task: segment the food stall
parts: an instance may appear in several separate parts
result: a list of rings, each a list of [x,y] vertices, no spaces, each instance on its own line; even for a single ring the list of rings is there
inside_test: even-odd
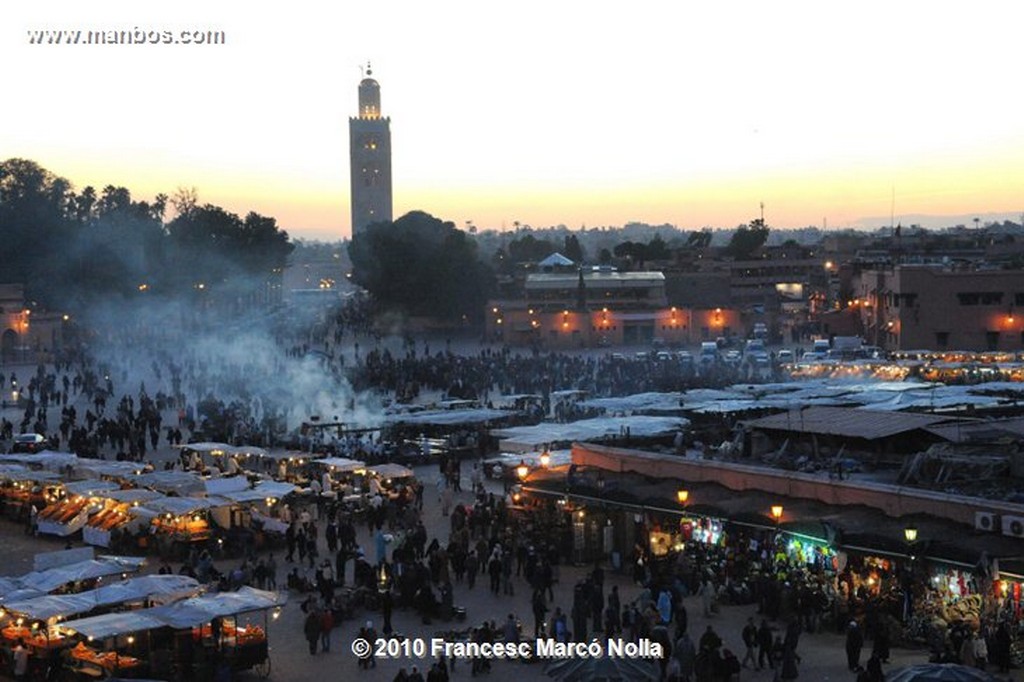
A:
[[[128,489],[108,492],[104,494],[101,509],[90,517],[83,529],[83,541],[90,545],[102,547],[114,547],[120,544],[116,539],[137,534],[150,523],[157,513],[140,506],[145,503],[163,497],[159,492],[142,489]]]
[[[231,503],[231,507],[227,508],[230,514],[230,523],[225,526],[220,517],[223,513],[224,507],[214,509],[213,514],[219,525],[227,528],[251,528],[255,521],[263,532],[283,534],[287,531],[288,524],[277,516],[278,504],[286,497],[296,492],[297,488],[293,484],[273,481],[261,481],[256,486],[237,491],[225,492],[219,496]]]
[[[63,497],[51,503],[38,513],[36,521],[38,533],[65,537],[82,530],[93,514],[103,508],[103,495],[120,488],[117,484],[109,481],[88,480],[65,483],[62,491]]]
[[[72,620],[58,624],[60,635],[78,640],[68,651],[65,667],[73,672],[82,672],[94,676],[149,676],[155,679],[169,679],[176,671],[183,678],[211,678],[216,661],[227,661],[234,672],[253,669],[262,676],[269,676],[270,664],[267,631],[268,612],[274,610],[274,618],[286,599],[277,593],[244,587],[237,591],[205,594],[163,606]]]
[[[192,543],[205,542],[213,537],[213,529],[210,522],[209,513],[216,503],[207,498],[187,497],[161,497],[149,501],[139,506],[157,513],[152,520],[153,532],[158,538],[158,542],[164,539],[172,543]]]
[[[197,580],[188,576],[168,575],[151,575],[124,580],[79,593],[60,595],[46,595],[6,602],[0,616],[6,623],[0,633],[9,646],[20,642],[37,655],[44,655],[69,645],[59,626],[60,622],[100,610],[121,610],[165,604],[197,595],[203,588]]]
[[[5,514],[10,518],[21,520],[27,519],[32,506],[42,509],[55,500],[59,499],[61,486],[59,473],[44,471],[34,471],[23,468],[15,469],[7,468],[0,479],[0,494]]]

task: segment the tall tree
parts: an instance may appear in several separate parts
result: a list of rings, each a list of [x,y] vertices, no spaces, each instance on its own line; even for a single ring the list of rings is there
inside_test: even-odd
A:
[[[424,212],[414,211],[403,216],[392,223],[373,224],[354,236],[349,246],[349,253],[353,266],[353,281],[367,289],[383,307],[398,309],[413,315],[423,315],[455,321],[463,318],[478,321],[493,284],[493,271],[479,260],[475,241],[450,222],[444,222]]]

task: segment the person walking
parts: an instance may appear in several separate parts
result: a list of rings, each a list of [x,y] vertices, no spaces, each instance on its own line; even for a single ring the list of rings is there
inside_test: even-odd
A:
[[[794,647],[790,646],[784,646],[782,654],[780,679],[784,681],[795,680],[799,676],[798,664],[801,660]]]
[[[772,631],[766,619],[762,619],[762,622],[758,630],[758,645],[759,649],[757,670],[762,670],[765,666],[766,659],[769,668],[774,668],[772,657],[773,636]]]
[[[755,652],[757,648],[758,636],[758,629],[754,622],[753,617],[749,617],[746,624],[742,630],[741,635],[745,648],[745,654],[742,660],[742,667],[747,668],[749,660],[751,668],[758,668]]]
[[[864,643],[864,638],[857,621],[851,620],[847,629],[845,646],[848,664],[848,669],[852,672],[857,672],[861,669],[860,662],[861,649]]]
[[[334,626],[334,619],[333,614],[330,608],[324,608],[320,613],[320,647],[322,652],[326,653],[330,651],[331,645],[331,632]]]
[[[321,620],[315,608],[311,608],[306,617],[304,624],[304,633],[308,643],[310,655],[316,655],[317,651],[317,646],[321,633]]]

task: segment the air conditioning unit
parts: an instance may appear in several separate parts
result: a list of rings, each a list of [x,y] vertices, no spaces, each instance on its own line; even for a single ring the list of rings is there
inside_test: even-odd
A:
[[[995,513],[982,511],[975,511],[975,526],[976,530],[988,532],[995,532],[999,527],[998,518]]]
[[[1024,538],[1024,517],[1007,515],[1002,517],[1002,521],[1001,525],[1003,534],[1011,537]]]

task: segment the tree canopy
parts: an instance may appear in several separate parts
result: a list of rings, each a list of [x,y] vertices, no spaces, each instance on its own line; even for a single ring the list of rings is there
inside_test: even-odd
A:
[[[751,221],[749,225],[740,225],[733,234],[726,250],[733,257],[740,260],[752,257],[755,251],[766,243],[770,229],[760,217]]]
[[[422,211],[413,211],[392,222],[375,223],[354,235],[349,245],[349,255],[353,265],[352,280],[369,291],[381,306],[402,311],[408,314],[430,316],[452,321],[464,319],[478,321],[494,283],[494,275],[489,266],[479,260],[475,240],[449,222],[442,221]]]
[[[108,185],[99,192],[89,185],[76,193],[71,183],[30,160],[13,158],[0,163],[0,243],[4,244],[4,267],[0,274],[0,281],[23,283],[30,299],[52,308],[72,308],[98,298],[138,295],[142,290],[173,295],[191,287],[191,281],[200,271],[212,289],[230,280],[236,287],[243,280],[263,283],[270,274],[283,268],[292,248],[286,232],[279,230],[274,219],[250,213],[245,219],[210,204],[198,207],[194,190],[181,192],[172,201],[179,215],[165,226],[164,217],[169,197],[161,193],[151,201],[135,200],[128,188]]]

